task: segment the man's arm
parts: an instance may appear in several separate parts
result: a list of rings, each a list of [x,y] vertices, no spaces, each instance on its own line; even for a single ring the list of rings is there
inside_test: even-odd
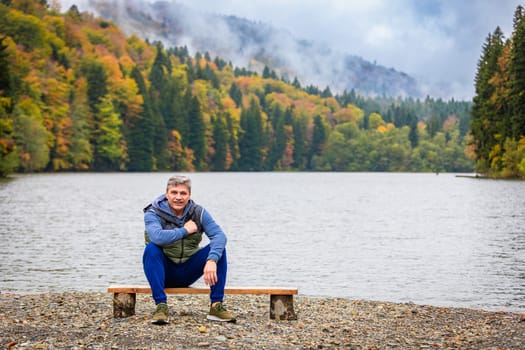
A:
[[[149,237],[150,241],[157,245],[162,246],[166,246],[186,237],[191,234],[197,232],[197,227],[195,223],[191,220],[187,222],[183,227],[167,230],[162,229],[161,221],[159,217],[152,211],[148,210],[144,215],[144,219],[146,231]]]
[[[204,209],[203,209],[201,222],[203,227],[203,229],[210,240],[210,252],[208,256],[208,260],[213,260],[217,261],[221,258],[227,242],[227,238],[225,234],[221,228],[214,220],[210,214]]]

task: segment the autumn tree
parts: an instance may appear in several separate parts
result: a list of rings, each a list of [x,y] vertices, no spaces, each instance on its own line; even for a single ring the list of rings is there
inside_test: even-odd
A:
[[[20,169],[24,172],[42,171],[47,165],[49,161],[49,157],[48,134],[46,129],[43,124],[43,120],[40,108],[31,100],[27,98],[23,98],[17,105],[13,112],[13,130],[16,135],[16,146],[18,149]]]

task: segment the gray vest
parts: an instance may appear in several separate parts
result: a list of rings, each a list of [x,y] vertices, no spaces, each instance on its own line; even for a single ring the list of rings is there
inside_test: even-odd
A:
[[[191,206],[186,216],[185,221],[193,220],[197,225],[198,229],[196,233],[190,235],[169,245],[163,247],[164,254],[176,264],[182,263],[186,261],[195,253],[199,250],[199,245],[202,239],[203,230],[202,227],[202,218],[203,208],[199,205],[193,203],[189,203]],[[173,218],[162,211],[155,208],[150,204],[144,210],[144,212],[150,210],[154,211],[161,221],[162,228],[168,230],[183,227],[183,225],[177,224]],[[151,241],[145,230],[145,243],[147,244]]]

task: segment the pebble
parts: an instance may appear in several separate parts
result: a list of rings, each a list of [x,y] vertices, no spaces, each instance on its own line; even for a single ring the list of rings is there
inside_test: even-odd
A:
[[[114,319],[112,313],[112,295],[105,293],[66,292],[28,295],[0,294],[0,348],[19,349],[161,349],[169,348],[186,349],[337,349],[341,348],[356,349],[521,349],[525,343],[525,314],[502,312],[492,312],[474,309],[437,307],[339,298],[315,298],[298,295],[295,299],[295,310],[298,316],[298,321],[274,321],[269,319],[269,296],[232,295],[226,297],[225,306],[236,314],[238,323],[218,323],[205,320],[210,303],[206,295],[170,296],[168,300],[172,322],[164,326],[152,325],[149,320],[155,308],[150,296],[138,294],[136,304],[136,315],[128,318]]]

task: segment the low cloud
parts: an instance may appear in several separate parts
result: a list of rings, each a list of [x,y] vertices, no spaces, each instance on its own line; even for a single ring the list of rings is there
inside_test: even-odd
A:
[[[254,21],[266,23],[278,29],[284,29],[297,39],[314,40],[332,50],[360,56],[367,60],[412,75],[429,88],[430,95],[438,96],[444,85],[450,90],[444,98],[470,99],[474,93],[473,82],[482,46],[488,34],[500,25],[507,38],[511,35],[513,14],[520,1],[516,0],[473,0],[466,2],[450,0],[367,0],[249,0],[177,0],[172,2],[183,4],[198,11],[212,14],[233,15]],[[86,8],[87,0],[76,1],[62,0],[63,7],[76,3],[82,9]],[[200,30],[206,30],[207,24],[187,22]],[[231,42],[234,47],[239,43]],[[216,30],[218,26],[209,26]]]

